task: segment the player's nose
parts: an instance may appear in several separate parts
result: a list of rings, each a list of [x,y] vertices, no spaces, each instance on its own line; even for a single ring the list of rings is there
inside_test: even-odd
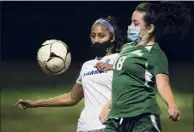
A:
[[[95,43],[100,43],[100,39],[97,37],[95,37],[94,42]]]

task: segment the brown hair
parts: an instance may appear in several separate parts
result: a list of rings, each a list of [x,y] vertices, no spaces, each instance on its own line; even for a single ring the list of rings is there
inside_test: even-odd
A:
[[[192,18],[190,12],[190,10],[186,8],[186,7],[183,3],[175,2],[160,2],[159,4],[153,3],[147,3],[143,2],[145,3],[140,3],[136,8],[137,11],[145,12],[144,20],[147,26],[148,25],[153,24],[155,28],[153,34],[156,40],[156,41],[161,39],[164,36],[169,34],[178,33],[182,36],[180,37],[183,38],[186,34],[191,24]]]

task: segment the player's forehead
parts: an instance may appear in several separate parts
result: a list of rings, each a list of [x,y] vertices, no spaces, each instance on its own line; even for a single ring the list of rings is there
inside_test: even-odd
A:
[[[109,33],[109,31],[107,27],[103,25],[99,24],[94,24],[91,29],[91,33],[96,33],[94,34],[99,33],[105,33],[105,34]]]
[[[140,11],[136,10],[135,10],[132,15],[131,17],[131,21],[134,23],[144,23],[144,20],[145,12]]]

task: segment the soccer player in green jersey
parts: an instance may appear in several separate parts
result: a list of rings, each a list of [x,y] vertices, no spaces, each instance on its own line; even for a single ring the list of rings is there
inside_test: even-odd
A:
[[[177,121],[180,117],[180,112],[175,102],[171,88],[169,83],[168,70],[168,61],[164,52],[160,48],[159,44],[157,42],[169,33],[175,33],[179,32],[185,34],[189,26],[191,21],[191,17],[188,10],[182,5],[174,2],[161,2],[160,4],[144,3],[139,4],[136,8],[132,15],[132,20],[131,24],[128,28],[128,37],[132,42],[123,45],[119,56],[114,63],[113,68],[112,97],[111,105],[111,109],[108,118],[105,123],[106,125],[104,132],[161,132],[159,109],[156,99],[156,91],[157,89],[162,98],[168,106],[168,112],[170,116],[173,121]],[[107,111],[106,107],[110,105],[105,105],[104,110],[100,116],[100,118],[103,122],[104,115]]]

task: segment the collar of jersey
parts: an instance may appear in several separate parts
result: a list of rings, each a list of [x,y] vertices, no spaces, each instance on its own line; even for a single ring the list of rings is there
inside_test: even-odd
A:
[[[104,57],[97,57],[93,60],[100,60]]]

